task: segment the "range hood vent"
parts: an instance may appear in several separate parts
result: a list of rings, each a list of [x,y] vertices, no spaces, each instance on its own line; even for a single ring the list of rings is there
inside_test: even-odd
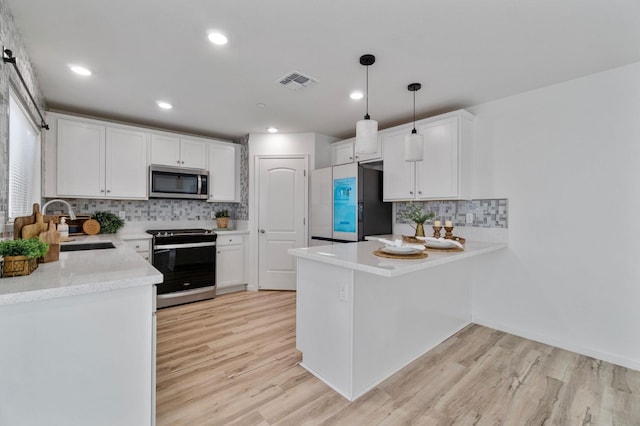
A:
[[[293,71],[278,79],[277,83],[284,87],[288,88],[292,90],[298,90],[304,88],[308,88],[319,82],[313,78],[296,71]]]

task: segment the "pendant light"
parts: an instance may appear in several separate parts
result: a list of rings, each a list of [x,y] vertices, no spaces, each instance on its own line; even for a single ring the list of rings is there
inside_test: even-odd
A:
[[[413,92],[413,128],[410,134],[405,136],[405,161],[412,162],[423,161],[423,136],[417,133],[415,126],[415,101],[416,91],[421,89],[421,83],[412,83],[407,86],[409,91]]]
[[[375,153],[377,150],[377,145],[378,123],[376,120],[371,120],[368,111],[368,66],[375,64],[375,56],[370,54],[366,54],[360,57],[360,64],[366,66],[366,113],[363,120],[357,122],[356,128],[355,151],[359,154],[366,154]]]

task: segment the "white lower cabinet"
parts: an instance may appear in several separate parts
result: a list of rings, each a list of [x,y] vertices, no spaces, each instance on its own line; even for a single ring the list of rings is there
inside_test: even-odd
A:
[[[216,245],[217,249],[216,266],[216,290],[218,294],[222,294],[234,291],[246,290],[245,266],[246,250],[245,239],[243,235],[230,235],[218,234]]]
[[[128,239],[125,237],[121,237],[126,243],[128,245],[147,261],[151,263],[151,244],[149,239]]]

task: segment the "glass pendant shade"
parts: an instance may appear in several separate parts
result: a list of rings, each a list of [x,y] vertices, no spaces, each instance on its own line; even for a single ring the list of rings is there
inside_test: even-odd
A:
[[[377,152],[377,143],[378,123],[376,120],[368,119],[364,119],[357,122],[356,127],[355,152],[359,154],[371,154]]]
[[[412,162],[423,161],[423,135],[416,133],[412,133],[405,136],[405,161]]]

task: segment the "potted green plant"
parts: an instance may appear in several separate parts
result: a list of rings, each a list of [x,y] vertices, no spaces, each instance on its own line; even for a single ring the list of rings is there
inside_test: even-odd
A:
[[[422,205],[418,205],[413,203],[414,202],[409,202],[409,205],[407,206],[407,210],[401,213],[402,217],[410,220],[416,223],[416,227],[412,226],[415,230],[415,236],[425,236],[424,231],[424,223],[428,220],[432,220],[435,216],[435,212],[431,211],[425,212]]]
[[[0,256],[4,257],[3,264],[3,277],[7,277],[28,275],[36,269],[38,264],[37,259],[43,257],[47,254],[49,248],[48,244],[42,241],[37,237],[29,239],[23,239],[0,241]]]
[[[100,234],[110,234],[115,233],[124,225],[124,221],[114,214],[109,212],[103,211],[96,211],[92,216],[92,218],[98,221],[100,225]]]
[[[224,209],[222,209],[215,212],[215,216],[216,220],[217,228],[227,228],[228,226],[229,218],[229,214],[228,210]]]

